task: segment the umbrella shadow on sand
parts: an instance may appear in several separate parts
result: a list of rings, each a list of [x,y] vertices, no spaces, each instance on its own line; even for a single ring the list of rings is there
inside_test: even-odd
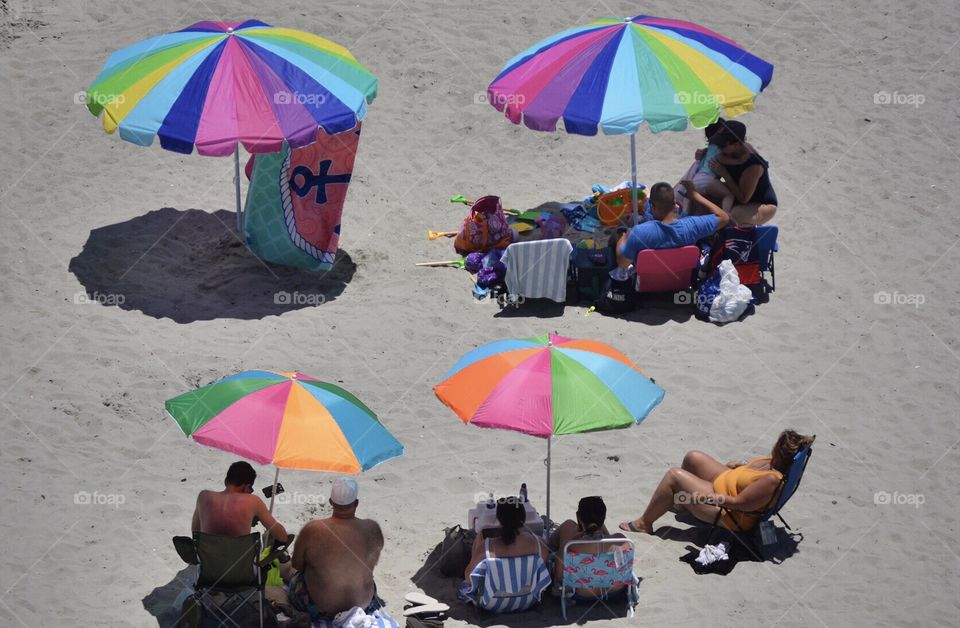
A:
[[[564,620],[559,598],[553,597],[547,590],[543,594],[540,605],[528,611],[514,614],[496,614],[480,611],[471,605],[458,600],[457,592],[462,579],[455,577],[445,577],[440,573],[439,568],[442,552],[442,542],[437,544],[411,579],[414,589],[419,588],[425,593],[450,606],[447,616],[451,619],[478,626],[502,625],[520,628],[544,628],[551,626],[578,624],[582,625],[590,621],[597,621],[626,618],[626,603],[622,601],[612,602],[599,602],[593,605],[582,603],[567,607],[568,618]]]
[[[269,264],[259,259],[247,250],[234,230],[237,214],[224,210],[211,213],[196,209],[183,211],[171,208],[162,208],[123,222],[93,229],[82,251],[70,261],[69,269],[85,288],[87,300],[139,311],[156,318],[169,318],[178,323],[225,318],[253,320],[298,309],[320,305],[339,297],[353,277],[357,266],[346,252],[339,250],[332,270],[318,273]]]

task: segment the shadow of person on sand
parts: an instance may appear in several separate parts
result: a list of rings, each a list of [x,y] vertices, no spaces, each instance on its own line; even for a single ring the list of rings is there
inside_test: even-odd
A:
[[[180,609],[175,608],[174,603],[186,586],[187,582],[191,581],[196,575],[195,569],[186,566],[167,583],[156,587],[142,599],[143,607],[151,616],[155,617],[160,628],[172,628],[176,626],[180,616]]]
[[[439,571],[442,549],[442,542],[436,545],[411,579],[414,587],[450,606],[447,616],[451,619],[482,627],[500,625],[518,628],[544,628],[551,626],[578,624],[582,625],[590,621],[621,619],[626,616],[626,603],[622,601],[597,602],[592,604],[582,603],[567,607],[567,620],[563,618],[560,601],[548,591],[544,592],[539,605],[528,611],[514,614],[496,614],[479,610],[470,604],[460,601],[457,594],[462,578],[443,576]]]
[[[69,269],[85,288],[87,299],[127,310],[137,310],[156,318],[169,318],[178,323],[225,318],[252,320],[307,307],[313,307],[335,299],[343,292],[355,273],[356,265],[345,251],[339,251],[332,270],[318,273],[266,263],[248,251],[234,230],[237,214],[224,210],[211,213],[196,209],[182,211],[171,208],[162,208],[123,222],[93,229],[82,251],[70,261]]]
[[[654,534],[661,539],[685,543],[686,554],[680,557],[678,561],[688,563],[697,573],[703,574],[728,575],[739,562],[762,562],[766,560],[779,563],[799,552],[799,544],[803,539],[803,535],[780,527],[776,528],[777,541],[766,548],[759,555],[750,543],[753,539],[752,532],[739,537],[724,529],[718,529],[711,540],[711,526],[696,519],[688,513],[680,513],[676,515],[677,521],[689,524],[688,528],[680,528],[668,525],[658,527]],[[701,549],[709,543],[715,545],[723,542],[729,543],[730,560],[704,571],[695,561]]]

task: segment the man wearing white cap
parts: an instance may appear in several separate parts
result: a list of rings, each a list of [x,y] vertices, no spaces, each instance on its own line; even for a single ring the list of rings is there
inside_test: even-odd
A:
[[[333,483],[329,501],[333,511],[331,517],[310,522],[303,527],[295,543],[291,564],[296,569],[288,584],[288,592],[291,605],[298,610],[309,613],[313,621],[331,618],[338,613],[359,607],[369,615],[382,606],[382,601],[377,597],[373,570],[378,561],[384,542],[382,532],[376,521],[355,517],[358,502],[358,486],[355,480],[342,476]]]

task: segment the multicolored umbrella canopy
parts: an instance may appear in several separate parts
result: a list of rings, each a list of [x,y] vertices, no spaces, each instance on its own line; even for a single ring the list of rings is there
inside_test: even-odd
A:
[[[403,447],[386,429],[371,410],[350,393],[337,386],[294,372],[247,371],[168,400],[165,407],[185,434],[204,445],[231,452],[261,464],[272,464],[284,468],[357,474],[385,461],[403,454]]]
[[[437,396],[465,422],[482,427],[512,430],[540,437],[628,427],[640,422],[664,398],[664,390],[656,384],[624,355],[606,344],[591,340],[576,340],[552,334],[532,338],[497,341],[478,348],[466,354],[434,389]]]
[[[771,81],[774,66],[744,50],[739,44],[703,27],[687,22],[641,15],[630,19],[601,19],[585,26],[573,28],[541,41],[507,62],[488,89],[489,101],[515,124],[523,123],[533,130],[554,131],[561,117],[567,132],[595,136],[599,127],[606,134],[635,134],[644,120],[652,132],[686,129],[689,122],[699,129],[717,120],[718,116],[734,117],[753,108],[755,98]]]
[[[202,21],[176,32],[157,36],[115,52],[87,92],[87,107],[96,117],[103,113],[103,128],[111,133],[118,129],[122,138],[138,145],[150,146],[157,135],[163,148],[180,153],[191,153],[195,147],[201,155],[226,156],[235,152],[238,141],[251,153],[278,152],[284,140],[294,147],[314,143],[320,126],[330,135],[351,129],[366,116],[366,106],[377,94],[377,78],[355,60],[346,48],[315,35],[291,29],[275,27],[253,19],[241,22]]]

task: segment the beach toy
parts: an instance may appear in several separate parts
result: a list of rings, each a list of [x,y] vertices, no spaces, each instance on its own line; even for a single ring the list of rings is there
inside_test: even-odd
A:
[[[756,97],[771,82],[774,66],[746,51],[741,45],[706,28],[686,21],[642,15],[624,18],[604,18],[585,25],[573,27],[537,43],[508,60],[487,89],[487,101],[513,123],[539,131],[554,132],[561,117],[565,132],[589,136],[623,134],[630,135],[631,181],[636,185],[636,134],[644,121],[651,132],[682,131],[691,125],[701,129],[721,117],[732,118],[753,109]],[[639,206],[630,204],[634,222],[638,222]]]
[[[462,195],[458,195],[451,198],[450,201],[452,203],[460,203],[464,204],[468,206],[472,206],[476,201],[469,199]],[[516,209],[505,208],[501,207],[501,210],[506,214],[513,215],[517,216],[520,212]]]
[[[597,216],[603,226],[616,226],[626,221],[632,210],[632,203],[633,191],[630,187],[601,194],[598,200],[597,209]],[[646,191],[642,188],[637,190],[638,204],[642,205],[646,198]]]
[[[531,224],[527,222],[522,222],[516,221],[514,222],[509,222],[510,227],[516,230],[520,235],[525,234],[531,232],[535,227]]]
[[[464,258],[459,258],[461,259],[442,261],[419,262],[414,265],[420,267],[444,267],[465,268],[465,262]]]
[[[459,233],[456,231],[440,231],[428,230],[428,238],[431,240],[435,240],[442,237],[455,237]]]

